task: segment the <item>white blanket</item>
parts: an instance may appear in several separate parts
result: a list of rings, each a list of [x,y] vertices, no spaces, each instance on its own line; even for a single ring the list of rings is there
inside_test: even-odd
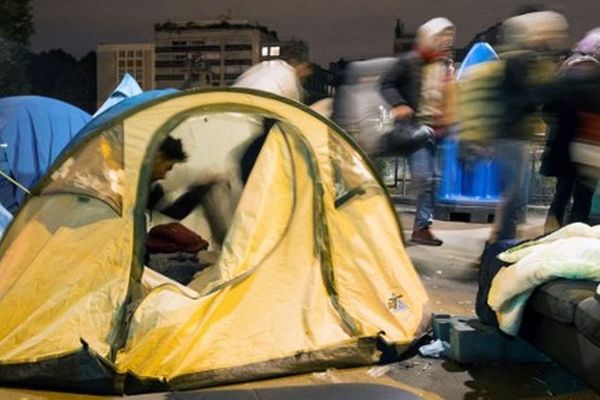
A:
[[[488,304],[496,312],[500,329],[513,336],[518,333],[525,304],[534,289],[539,285],[556,278],[581,279],[596,281],[600,281],[600,226],[592,227],[580,223],[570,225],[550,235],[536,241],[531,241],[500,254],[498,258],[507,262],[516,263],[500,270],[494,279],[488,297]]]

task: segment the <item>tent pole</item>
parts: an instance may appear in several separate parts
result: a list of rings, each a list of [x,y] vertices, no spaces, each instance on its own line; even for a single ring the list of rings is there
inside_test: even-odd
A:
[[[29,190],[14,179],[8,175],[3,171],[0,168],[0,175],[2,176],[9,181],[19,188],[25,192],[25,193],[30,194],[30,192]]]

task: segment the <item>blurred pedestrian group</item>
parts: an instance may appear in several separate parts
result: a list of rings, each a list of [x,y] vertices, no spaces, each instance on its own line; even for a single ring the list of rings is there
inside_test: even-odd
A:
[[[498,166],[500,193],[488,245],[515,239],[518,224],[527,207],[531,142],[535,135],[546,132],[546,142],[539,173],[556,178],[556,190],[548,214],[545,228],[548,233],[568,223],[589,221],[592,199],[600,169],[600,29],[591,30],[569,53],[568,24],[563,15],[553,11],[530,9],[505,20],[501,27],[501,43],[497,48],[498,58],[468,67],[459,82],[455,79],[454,64],[451,58],[456,31],[454,24],[446,18],[433,18],[417,29],[415,50],[401,54],[396,60],[360,61],[350,63],[344,70],[336,96],[333,119],[353,135],[371,157],[390,156],[407,156],[412,188],[416,191],[416,210],[411,239],[416,244],[439,246],[443,243],[432,231],[433,214],[440,180],[440,145],[448,135],[458,139],[464,154],[493,158]],[[572,197],[571,211],[566,212]]]
[[[545,226],[546,232],[551,232],[570,222],[589,222],[592,199],[600,171],[600,29],[591,30],[568,54],[567,20],[557,12],[542,10],[528,10],[505,20],[501,28],[501,43],[491,57],[463,64],[457,75],[452,57],[457,28],[448,18],[432,18],[417,29],[414,49],[397,57],[349,62],[343,68],[332,104],[332,119],[353,136],[369,157],[402,157],[407,159],[412,187],[416,194],[416,210],[410,238],[412,243],[438,247],[444,243],[431,229],[442,180],[449,178],[440,174],[441,156],[448,141],[459,143],[461,162],[474,170],[481,159],[493,160],[499,192],[495,206],[493,226],[484,250],[515,241],[518,225],[526,213],[531,164],[530,151],[532,139],[541,133],[547,136],[539,173],[556,178],[556,188]],[[148,208],[180,221],[198,207],[204,208],[217,249],[223,242],[233,209],[226,200],[234,191],[226,177],[208,171],[169,205],[162,204],[164,195],[160,182],[175,164],[185,161],[187,156],[179,139],[166,138],[153,169],[153,188]],[[282,50],[281,59],[263,61],[248,70],[234,83],[234,87],[265,91],[300,103],[304,97],[303,82],[313,71],[305,53],[294,47]],[[205,249],[207,244],[201,237],[174,222],[151,232],[147,257],[150,266],[164,273],[174,266],[170,252],[165,262],[161,258],[165,247],[176,243],[179,257],[191,246]],[[242,186],[246,184],[264,144],[278,122],[273,116],[259,115],[255,117],[257,132],[235,150]],[[187,282],[198,269],[195,257],[190,268],[178,261],[174,275],[181,282]],[[324,114],[322,103],[316,110]]]

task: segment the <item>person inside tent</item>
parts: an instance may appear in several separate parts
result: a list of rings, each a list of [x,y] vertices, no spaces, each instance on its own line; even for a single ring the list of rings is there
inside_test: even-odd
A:
[[[162,207],[158,207],[164,197],[165,193],[163,186],[159,183],[176,164],[185,162],[188,156],[184,150],[181,139],[175,139],[168,135],[159,148],[157,156],[155,158],[151,175],[151,188],[148,201],[148,211],[153,212],[158,212],[172,218],[179,220],[183,219],[187,216],[197,207],[201,205],[203,196],[216,184],[222,179],[215,175],[208,174],[200,178],[198,182],[187,189],[185,193],[178,197],[174,202]]]
[[[147,242],[146,265],[183,284],[187,283],[200,268],[197,253],[208,248],[208,243],[201,236],[177,222],[154,226],[149,232]],[[148,199],[147,208],[148,213],[158,212],[176,220],[182,220],[190,214],[199,206],[203,204],[204,199],[213,186],[222,180],[215,175],[207,175],[203,177],[195,184],[191,186],[173,202],[165,204],[165,191],[160,181],[164,179],[174,166],[187,160],[188,156],[183,149],[182,140],[167,136],[160,146],[152,167],[151,176],[151,187]],[[227,227],[217,221],[218,218],[207,218],[214,236],[219,237],[224,237]]]

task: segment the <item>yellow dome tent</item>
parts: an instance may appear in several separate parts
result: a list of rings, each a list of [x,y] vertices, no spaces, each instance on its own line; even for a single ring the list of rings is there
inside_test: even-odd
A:
[[[382,342],[405,349],[428,326],[427,295],[406,253],[394,208],[378,176],[353,141],[330,121],[298,103],[258,91],[239,89],[221,89],[176,93],[138,106],[87,131],[63,154],[32,193],[4,235],[0,249],[0,383],[107,393],[187,389],[336,367],[347,367],[378,362]],[[248,181],[242,189],[216,263],[205,270],[189,289],[154,274],[143,285],[145,240],[147,228],[146,208],[152,162],[159,146],[167,135],[181,137],[191,158],[189,165],[226,169],[232,166],[222,159],[252,135],[246,127],[267,116],[278,121],[268,135]]]

